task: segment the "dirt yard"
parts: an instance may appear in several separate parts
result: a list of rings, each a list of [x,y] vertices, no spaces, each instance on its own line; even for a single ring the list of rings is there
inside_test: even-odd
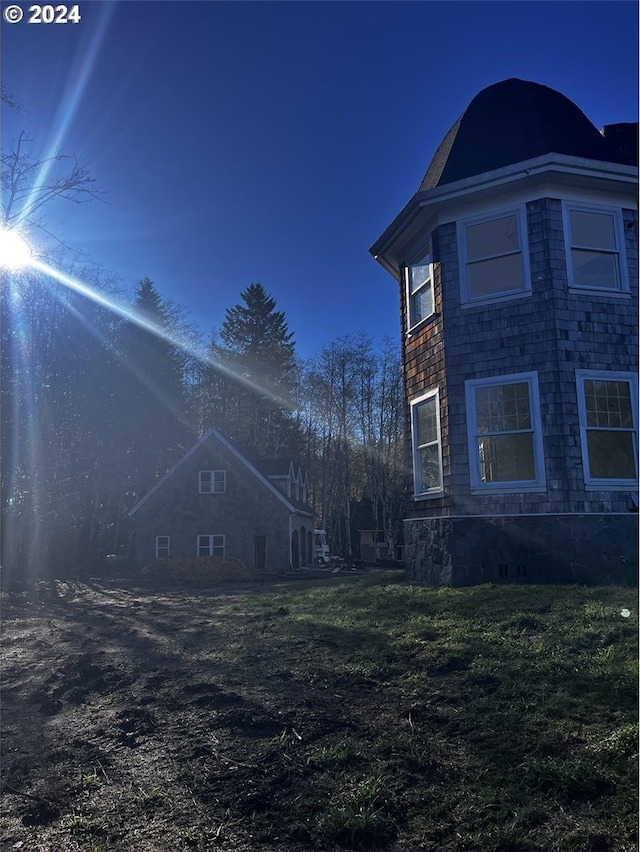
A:
[[[2,594],[2,850],[29,852],[199,852],[332,852],[347,849],[393,852],[637,852],[637,591],[615,587],[480,587],[462,590],[412,588],[399,577],[373,573],[369,576],[205,590],[136,585],[133,581],[55,581]]]
[[[293,852],[311,848],[307,821],[314,789],[308,748],[355,726],[354,708],[321,684],[302,689],[280,654],[269,646],[270,623],[286,614],[277,610],[265,617],[243,612],[243,600],[255,587],[213,593],[128,591],[115,583],[57,583],[5,598],[3,605],[2,763],[4,816],[0,845],[5,850],[135,850],[139,852],[190,849],[248,850],[263,849]],[[358,714],[376,713],[365,701]]]

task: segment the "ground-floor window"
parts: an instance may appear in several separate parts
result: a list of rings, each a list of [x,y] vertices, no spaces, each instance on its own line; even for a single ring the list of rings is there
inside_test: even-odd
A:
[[[168,558],[170,555],[170,536],[157,536],[156,541],[155,552],[156,558]]]
[[[465,383],[470,467],[470,480],[472,489],[491,491],[520,490],[543,487],[545,482],[537,373],[523,373],[512,375],[470,380]]]
[[[439,391],[436,389],[411,402],[411,419],[414,483],[414,496],[421,497],[441,493],[443,485],[442,476],[442,461],[439,402]]]
[[[597,489],[616,488],[633,488],[637,479],[637,378],[636,374],[599,371],[576,371],[581,440],[585,484]]]
[[[225,553],[225,535],[199,535],[197,539],[197,553],[199,557],[206,556],[215,556],[224,557]]]

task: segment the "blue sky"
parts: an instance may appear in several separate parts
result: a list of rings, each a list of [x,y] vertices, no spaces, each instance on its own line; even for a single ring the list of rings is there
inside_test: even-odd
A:
[[[3,110],[2,142],[6,150],[23,128],[33,138],[32,153],[38,155],[54,143],[88,163],[109,201],[78,207],[50,206],[47,227],[116,276],[129,293],[145,274],[152,278],[163,297],[184,305],[207,336],[250,283],[260,281],[285,313],[302,357],[311,356],[334,337],[363,330],[379,339],[399,336],[397,284],[369,257],[369,247],[415,191],[434,152],[451,125],[481,88],[511,76],[547,84],[571,98],[597,126],[638,118],[638,15],[636,2],[456,2],[157,2],[85,2],[79,24],[54,25],[2,24],[1,76],[6,89],[24,106],[20,114]]]

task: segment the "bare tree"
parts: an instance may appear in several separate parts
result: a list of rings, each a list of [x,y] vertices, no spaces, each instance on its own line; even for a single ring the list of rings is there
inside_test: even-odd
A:
[[[98,465],[109,469],[105,455],[109,440],[108,432],[96,427],[102,413],[109,411],[111,355],[104,348],[114,329],[111,313],[75,293],[52,286],[32,268],[16,274],[3,273],[2,298],[0,302],[2,345],[1,421],[3,489],[2,493],[4,566],[23,574],[60,561],[72,562],[88,518],[86,508],[95,494]],[[46,206],[57,199],[78,204],[103,196],[94,179],[75,157],[56,153],[42,160],[30,155],[28,135],[23,130],[12,150],[2,152],[1,167],[2,189],[0,225],[28,232],[38,227],[64,247],[69,248],[46,228],[41,216]],[[21,106],[3,87],[1,94],[2,106],[19,112]],[[91,280],[98,289],[105,283],[95,279]]]
[[[380,351],[374,350],[371,338],[362,333],[340,338],[326,345],[318,356],[310,361],[305,372],[306,404],[305,410],[307,459],[313,491],[313,501],[329,534],[332,549],[351,556],[354,549],[351,525],[352,503],[371,502],[375,527],[382,533],[391,553],[398,542],[403,506],[405,481],[403,447],[402,385],[399,353],[394,343],[386,340]]]
[[[43,159],[37,159],[28,154],[27,147],[32,141],[22,130],[12,150],[2,154],[1,176],[3,189],[2,199],[1,222],[6,228],[19,226],[28,230],[36,228],[44,231],[59,243],[65,245],[35,216],[47,205],[57,199],[80,204],[96,199],[104,200],[104,191],[98,188],[96,180],[86,166],[81,165],[73,155],[57,153]]]

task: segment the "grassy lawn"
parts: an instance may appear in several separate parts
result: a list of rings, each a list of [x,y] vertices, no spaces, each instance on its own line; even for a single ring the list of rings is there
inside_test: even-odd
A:
[[[283,592],[246,602],[252,611],[265,617],[262,640],[276,656],[300,649],[291,665],[295,680],[356,696],[364,691],[381,696],[378,713],[356,718],[357,726],[338,741],[308,754],[311,764],[331,777],[331,804],[320,821],[325,837],[368,849],[384,836],[407,838],[407,849],[504,850],[630,850],[636,848],[637,799],[638,705],[637,593],[631,589],[536,586],[485,586],[460,590],[415,588],[389,579]],[[270,613],[285,610],[287,616],[269,620]]]
[[[120,850],[262,850],[268,852],[352,849],[503,852],[631,852],[637,850],[638,590],[620,587],[508,586],[437,590],[408,586],[395,574],[280,585],[259,591],[198,592],[63,583],[35,614],[30,603],[4,606],[4,627],[10,651],[5,717],[7,755],[20,752],[20,763],[5,762],[5,779],[14,797],[2,841],[6,848]]]

